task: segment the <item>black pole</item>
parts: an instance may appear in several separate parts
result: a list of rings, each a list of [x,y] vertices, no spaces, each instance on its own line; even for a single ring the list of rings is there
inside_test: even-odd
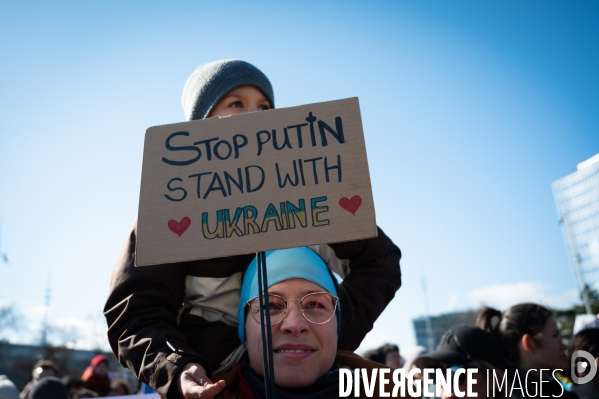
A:
[[[264,251],[256,254],[258,280],[260,320],[263,351],[263,360],[265,391],[265,399],[274,399],[274,370],[272,350],[272,337],[270,317],[270,308],[268,299],[268,286],[266,270],[266,259]]]
[[[270,390],[272,393],[272,398],[274,399],[275,394],[274,381],[274,366],[273,353],[274,349],[272,345],[272,332],[270,316],[269,307],[269,302],[267,301],[266,321],[267,329],[267,335],[266,333],[268,344],[268,357],[270,368],[270,373],[269,377],[270,383]],[[261,252],[260,254],[262,258],[263,272],[263,278],[265,295],[268,299],[268,290],[266,261],[266,257],[265,252]]]

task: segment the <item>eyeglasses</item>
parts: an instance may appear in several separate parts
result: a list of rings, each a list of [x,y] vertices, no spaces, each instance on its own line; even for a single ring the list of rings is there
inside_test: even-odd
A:
[[[279,295],[269,294],[268,299],[271,325],[275,325],[281,322],[287,314],[289,302],[298,301],[300,312],[307,321],[313,324],[324,324],[331,320],[335,314],[339,298],[327,292],[315,292],[306,295],[300,299],[285,299]],[[257,296],[247,302],[251,315],[256,322],[260,324],[259,298]]]

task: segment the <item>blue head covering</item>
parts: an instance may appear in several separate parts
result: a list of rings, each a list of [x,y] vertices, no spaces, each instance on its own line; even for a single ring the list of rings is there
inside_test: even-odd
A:
[[[297,278],[301,278],[311,282],[320,286],[328,292],[336,296],[338,295],[330,273],[326,264],[315,252],[306,247],[270,251],[266,252],[266,258],[267,276],[269,287],[286,280]],[[255,257],[244,274],[240,299],[238,309],[238,336],[243,344],[245,341],[245,307],[248,301],[258,295],[257,262]],[[340,315],[340,310],[338,305],[337,310],[338,332],[340,329],[341,324]]]

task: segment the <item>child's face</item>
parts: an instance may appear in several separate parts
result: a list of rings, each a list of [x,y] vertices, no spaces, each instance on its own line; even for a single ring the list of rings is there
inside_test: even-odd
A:
[[[238,87],[228,92],[212,110],[208,117],[213,117],[218,116],[222,117],[232,115],[271,109],[271,105],[267,98],[263,95],[261,91],[252,86],[246,86],[248,85]]]

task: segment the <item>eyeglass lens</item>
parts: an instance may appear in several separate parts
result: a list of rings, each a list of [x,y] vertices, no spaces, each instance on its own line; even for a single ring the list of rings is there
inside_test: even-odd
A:
[[[336,309],[336,298],[328,293],[312,293],[303,297],[299,302],[301,312],[308,321],[314,324],[321,324],[325,323],[331,319]],[[270,294],[269,298],[270,316],[272,325],[279,323],[284,317],[287,311],[288,302],[298,301],[296,300],[288,300],[276,295]],[[251,314],[256,322],[260,323],[258,297],[250,303]]]

